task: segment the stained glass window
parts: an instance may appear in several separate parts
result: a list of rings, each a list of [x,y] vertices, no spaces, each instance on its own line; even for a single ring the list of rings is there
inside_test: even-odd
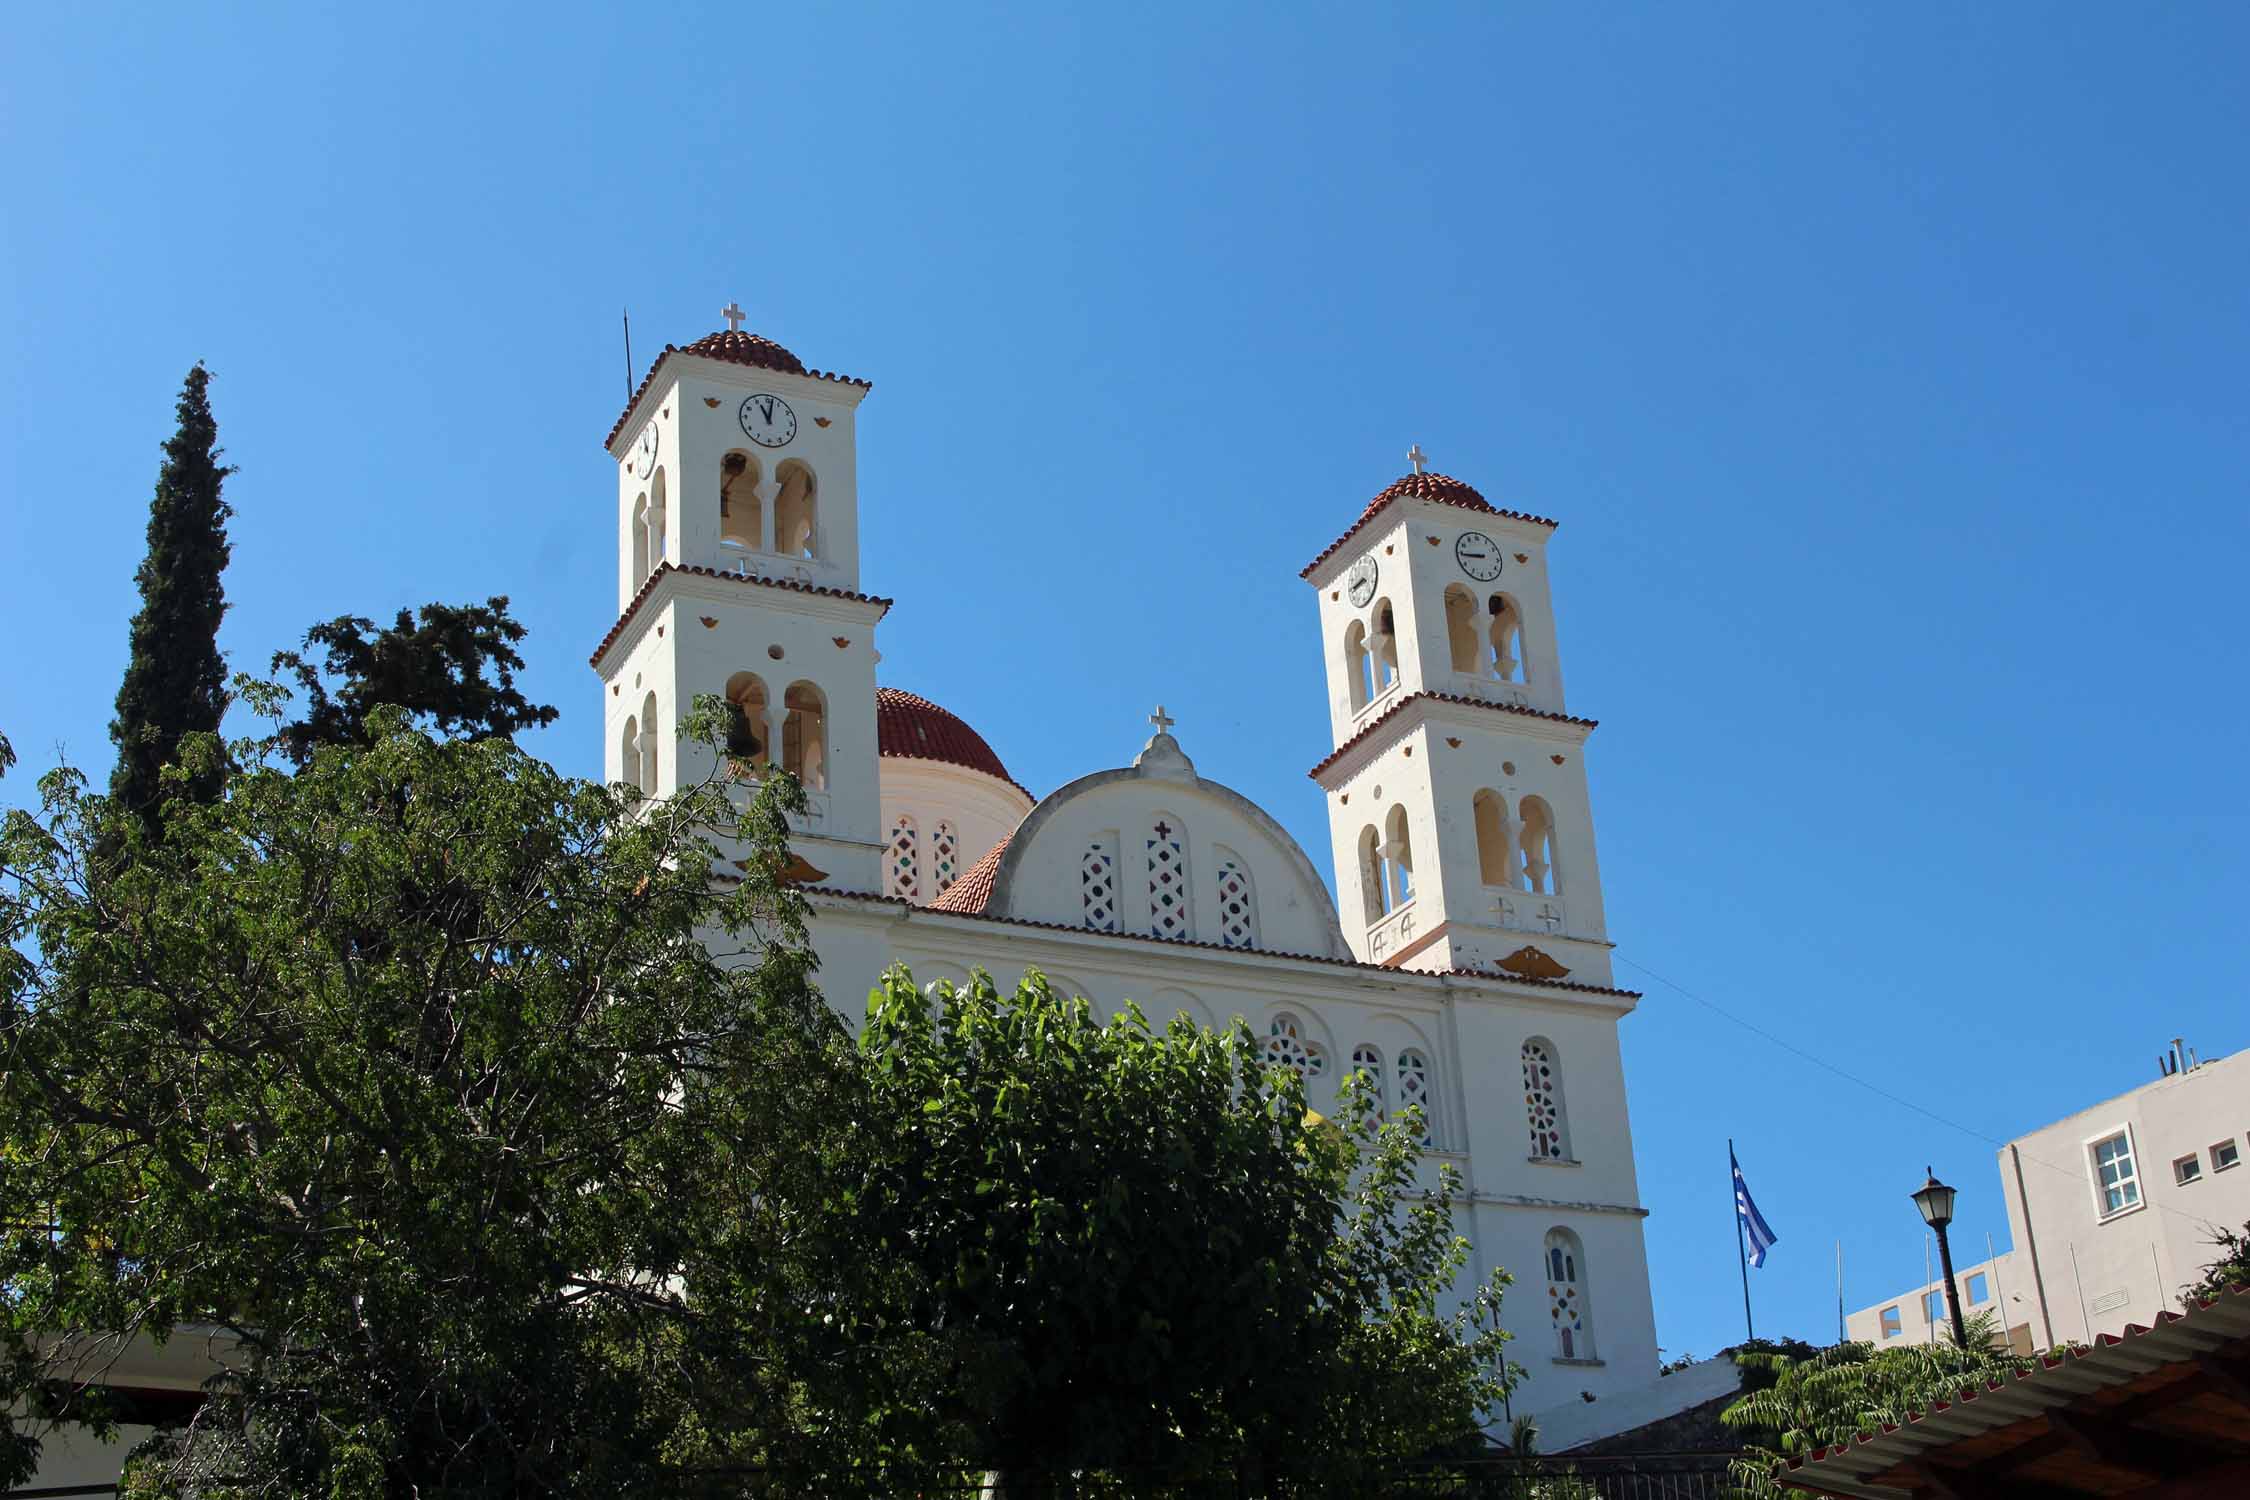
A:
[[[1413,1105],[1422,1109],[1422,1146],[1434,1148],[1436,1141],[1434,1122],[1434,1102],[1431,1096],[1430,1069],[1426,1058],[1418,1049],[1408,1048],[1401,1051],[1397,1058],[1399,1107],[1402,1112]]]
[[[1583,1252],[1575,1236],[1565,1229],[1551,1230],[1546,1238],[1545,1254],[1551,1323],[1555,1334],[1557,1356],[1566,1359],[1591,1359],[1594,1353],[1586,1319],[1588,1299],[1582,1269]]]
[[[1115,932],[1119,929],[1115,870],[1117,861],[1114,842],[1099,838],[1089,846],[1081,860],[1081,889],[1083,925],[1094,931]]]
[[[1254,948],[1257,944],[1257,934],[1255,905],[1248,874],[1237,857],[1230,854],[1221,859],[1218,872],[1218,891],[1222,945],[1231,948]]]
[[[1318,1042],[1306,1039],[1302,1024],[1293,1014],[1284,1012],[1276,1014],[1271,1024],[1266,1049],[1269,1064],[1290,1068],[1308,1083],[1324,1075],[1327,1060],[1325,1051]]]
[[[1188,883],[1187,855],[1183,832],[1173,819],[1161,817],[1153,824],[1145,846],[1147,862],[1151,936],[1170,939],[1192,938],[1193,932],[1191,888]]]
[[[1568,1160],[1559,1072],[1552,1045],[1536,1037],[1522,1046],[1522,1062],[1525,1100],[1531,1140],[1530,1156],[1540,1159]]]
[[[902,813],[894,823],[888,845],[886,887],[890,895],[911,901],[918,899],[918,831],[913,819]]]
[[[942,896],[959,877],[958,858],[959,841],[955,827],[948,821],[941,821],[936,827],[933,838],[933,895]]]

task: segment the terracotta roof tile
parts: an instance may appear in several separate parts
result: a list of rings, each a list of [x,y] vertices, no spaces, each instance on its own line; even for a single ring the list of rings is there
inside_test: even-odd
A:
[[[1416,701],[1424,699],[1565,723],[1591,729],[1599,726],[1596,720],[1516,705],[1495,703],[1459,695],[1425,691],[1407,695],[1340,745],[1306,774],[1314,779]]]
[[[778,344],[759,335],[737,330],[712,333],[682,348],[666,344],[605,439],[605,448],[614,443],[643,396],[648,392],[668,359],[675,354],[687,354],[871,389],[870,381],[809,369],[794,354]]]
[[[1012,831],[959,877],[952,886],[929,905],[930,909],[973,915],[982,915],[991,895],[998,866],[1013,838]]]
[[[1301,570],[1300,577],[1307,577],[1390,505],[1402,499],[1417,498],[1523,521],[1553,529],[1559,524],[1553,519],[1492,506],[1476,489],[1464,482],[1442,474],[1418,472],[1403,476],[1379,493],[1350,527]]]
[[[662,577],[669,572],[727,580],[740,583],[879,605],[887,612],[894,600],[790,580],[766,579],[708,567],[676,565],[666,562],[655,568],[589,658],[589,664],[597,667],[602,656],[623,633]]]
[[[878,750],[880,756],[922,759],[964,766],[1010,783],[1022,790],[984,738],[961,718],[924,697],[895,688],[880,687],[876,690]]]

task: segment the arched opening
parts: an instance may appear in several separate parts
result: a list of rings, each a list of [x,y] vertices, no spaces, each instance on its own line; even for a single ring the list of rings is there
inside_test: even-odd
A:
[[[1413,864],[1407,815],[1403,805],[1394,804],[1387,817],[1384,854],[1390,877],[1391,905],[1393,909],[1413,899]]]
[[[1186,841],[1182,820],[1171,814],[1161,813],[1151,823],[1145,845],[1151,936],[1169,939],[1191,939],[1194,935],[1193,908]]]
[[[789,459],[777,466],[775,475],[779,490],[775,505],[775,551],[784,556],[812,558],[818,556],[817,487],[813,471],[800,460]]]
[[[1559,1226],[1549,1231],[1545,1239],[1544,1256],[1552,1327],[1554,1331],[1556,1356],[1563,1359],[1591,1359],[1595,1357],[1589,1319],[1590,1302],[1583,1247],[1575,1234]]]
[[[1083,925],[1094,931],[1114,932],[1119,930],[1116,871],[1118,835],[1114,831],[1103,834],[1091,841],[1081,860],[1081,890]]]
[[[660,721],[657,697],[651,690],[645,697],[640,719],[640,739],[639,784],[645,795],[654,796],[658,794],[659,780],[658,748],[660,736],[659,726]]]
[[[1351,708],[1355,713],[1366,707],[1372,696],[1371,666],[1364,622],[1354,619],[1347,626],[1344,636],[1344,670]]]
[[[1390,602],[1386,598],[1377,601],[1373,611],[1374,622],[1371,647],[1373,662],[1372,694],[1379,695],[1396,683],[1399,673],[1398,647],[1395,618]]]
[[[1523,888],[1535,894],[1554,894],[1559,892],[1560,874],[1555,862],[1553,844],[1553,814],[1541,797],[1525,797],[1520,804],[1520,828],[1518,834],[1522,856]]]
[[[1460,584],[1449,584],[1444,592],[1444,607],[1447,627],[1451,668],[1454,672],[1474,674],[1482,671],[1484,660],[1479,635],[1479,606],[1473,595]]]
[[[762,774],[771,764],[771,728],[768,690],[762,679],[754,673],[737,672],[726,681],[725,695],[731,711],[727,747],[730,756],[747,763],[754,774]]]
[[[1366,825],[1358,838],[1359,881],[1362,893],[1364,922],[1371,925],[1381,920],[1390,909],[1378,831],[1373,825]]]
[[[1505,799],[1489,788],[1475,792],[1472,803],[1481,881],[1485,886],[1511,888],[1516,887],[1511,830]]]
[[[640,769],[640,729],[638,716],[629,715],[623,725],[620,741],[619,781],[638,788],[641,784]]]
[[[1309,1083],[1325,1074],[1328,1056],[1321,1044],[1307,1036],[1305,1027],[1294,1014],[1284,1011],[1276,1014],[1269,1027],[1266,1055],[1268,1065],[1291,1069],[1304,1083]]]
[[[1557,1048],[1543,1036],[1528,1039],[1522,1046],[1522,1068],[1530,1141],[1530,1157],[1535,1160],[1554,1161],[1569,1160],[1567,1124]]]
[[[632,515],[632,575],[635,588],[647,579],[650,569],[649,534],[649,509],[647,495],[644,493],[636,498]]]
[[[949,821],[941,820],[934,829],[932,847],[932,883],[934,896],[943,896],[959,877],[959,836],[954,824]]]
[[[1434,1148],[1437,1140],[1434,1119],[1434,1104],[1431,1069],[1426,1057],[1418,1048],[1407,1048],[1400,1051],[1397,1060],[1399,1110],[1403,1115],[1410,1107],[1421,1110],[1421,1145]]]
[[[1219,912],[1220,940],[1224,947],[1249,949],[1257,947],[1258,931],[1255,894],[1247,864],[1236,851],[1217,845],[1213,851]]]
[[[811,682],[801,680],[790,685],[784,694],[783,768],[801,780],[808,791],[826,791],[825,765],[826,755],[825,697]]]
[[[648,522],[649,537],[648,558],[649,567],[652,572],[667,561],[667,534],[666,477],[664,469],[659,467],[654,474],[649,495]]]
[[[919,894],[919,863],[918,830],[914,818],[901,812],[894,820],[890,832],[886,863],[886,888],[889,895],[909,901],[917,901]]]
[[[722,458],[719,491],[720,532],[722,544],[752,550],[762,549],[762,503],[757,490],[763,474],[755,456],[741,450],[731,450]]]
[[[1495,593],[1487,600],[1489,657],[1485,666],[1496,680],[1506,682],[1525,682],[1522,635],[1522,610],[1508,595]]]
[[[1378,1118],[1387,1120],[1389,1116],[1389,1103],[1383,1053],[1373,1045],[1363,1043],[1355,1048],[1351,1058],[1353,1069],[1364,1077]]]

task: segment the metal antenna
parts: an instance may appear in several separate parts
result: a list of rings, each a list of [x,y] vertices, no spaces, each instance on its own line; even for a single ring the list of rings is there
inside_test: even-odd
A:
[[[622,311],[624,335],[625,379],[626,401],[630,403],[633,392],[633,375],[634,365],[631,350],[629,308]]]

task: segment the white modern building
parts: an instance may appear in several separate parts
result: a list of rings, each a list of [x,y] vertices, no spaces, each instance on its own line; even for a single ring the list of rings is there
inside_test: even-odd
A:
[[[2250,1146],[2250,1050],[2202,1063],[2176,1040],[2148,1083],[2006,1143],[1997,1155],[2013,1247],[1991,1257],[1955,1258],[1964,1315],[2000,1309],[2010,1344],[2026,1352],[2118,1332],[2128,1323],[2151,1327],[2160,1311],[2182,1311],[2181,1288],[2196,1283],[2218,1255],[2212,1243],[2221,1227],[2239,1230],[2250,1218],[2250,1174],[2237,1170]],[[1882,1344],[1942,1339],[1949,1322],[1942,1279],[1929,1279],[1847,1316],[1847,1337]]]
[[[617,468],[617,621],[592,656],[606,711],[607,774],[660,795],[713,770],[706,748],[681,742],[673,727],[695,694],[722,694],[738,708],[737,748],[754,766],[778,762],[802,776],[812,802],[795,839],[830,1001],[854,1021],[881,970],[902,961],[923,981],[984,969],[1009,986],[1029,967],[1110,1010],[1132,998],[1158,1023],[1179,1012],[1211,1025],[1240,1015],[1319,1095],[1364,1069],[1392,1110],[1423,1106],[1428,1171],[1450,1160],[1467,1184],[1458,1212],[1478,1277],[1504,1266],[1517,1278],[1505,1305],[1529,1379],[1512,1403],[1518,1414],[1647,1385],[1659,1365],[1617,1028],[1639,997],[1614,985],[1587,786],[1588,720],[1567,711],[1546,550],[1555,522],[1502,508],[1421,463],[1365,501],[1338,496],[1334,539],[1307,538],[1314,604],[1302,648],[1326,663],[1332,735],[1303,753],[1329,808],[1338,910],[1312,861],[1272,816],[1227,786],[1224,768],[1195,763],[1168,716],[1121,705],[1116,734],[1088,737],[1083,776],[1035,797],[975,730],[930,700],[877,681],[878,635],[892,607],[861,579],[860,538],[883,514],[857,494],[854,442],[867,382],[816,372],[731,316],[729,329],[662,353],[607,440]]]

